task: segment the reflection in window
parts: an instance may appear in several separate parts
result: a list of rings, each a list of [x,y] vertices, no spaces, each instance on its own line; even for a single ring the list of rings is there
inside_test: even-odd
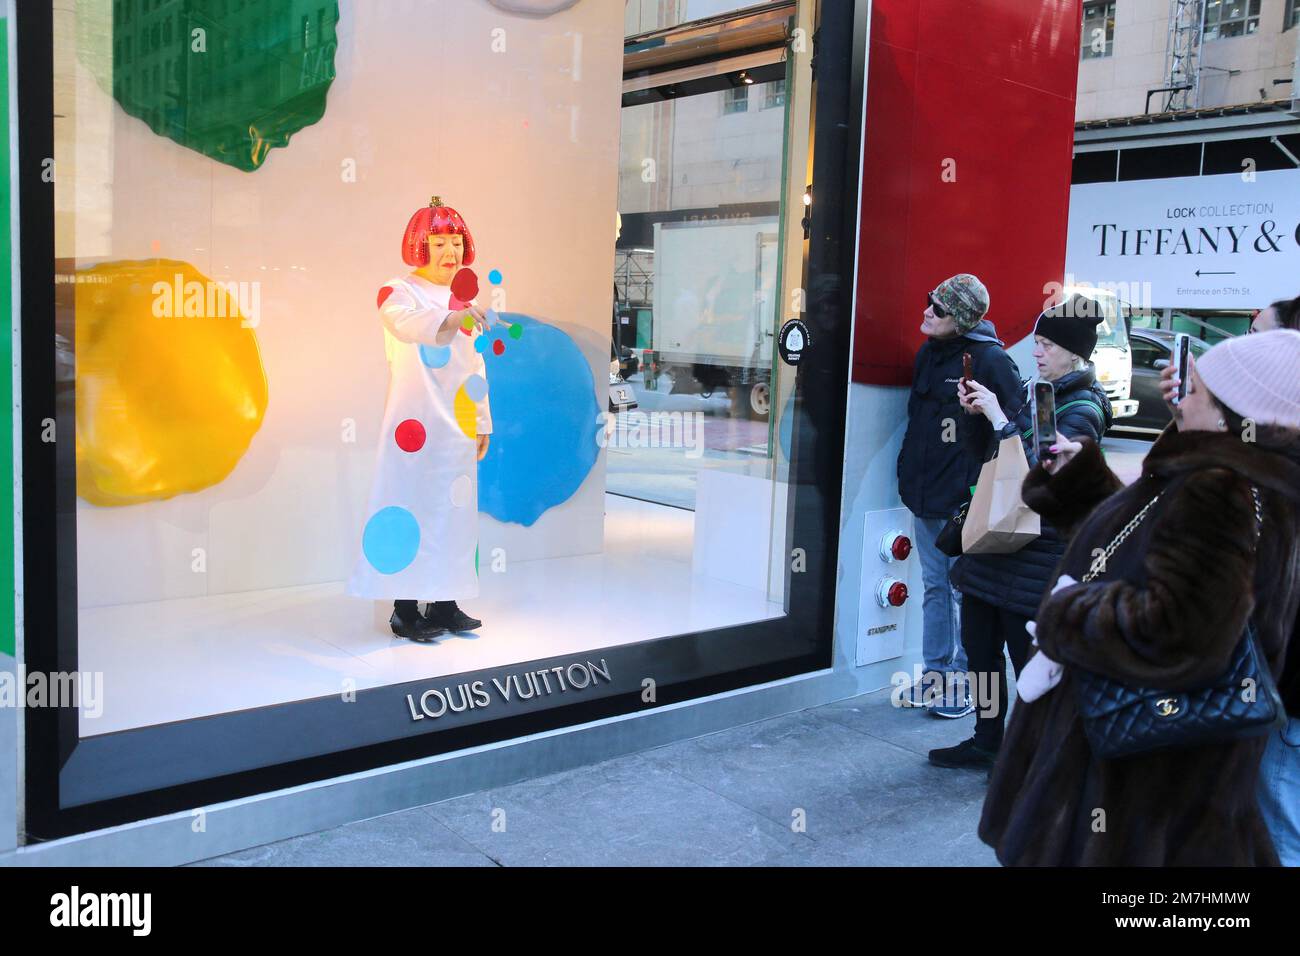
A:
[[[621,370],[639,405],[634,412],[618,415],[607,461],[608,492],[693,510],[702,473],[721,472],[772,480],[772,451],[770,418],[772,351],[777,315],[778,239],[785,118],[783,78],[625,107],[622,122],[619,203],[623,230],[616,249],[614,342]],[[670,448],[641,447],[634,440],[641,423],[657,416],[680,417],[700,434],[699,448],[688,457]]]
[[[785,80],[783,79],[766,85],[763,107],[763,109],[784,107],[785,103]]]
[[[1287,30],[1300,24],[1300,0],[1287,0],[1286,8],[1284,15],[1283,30]]]
[[[1258,31],[1260,16],[1261,0],[1208,0],[1205,13],[1205,28],[1204,39],[1209,40],[1254,34]]]
[[[1115,2],[1088,2],[1083,5],[1083,21],[1081,55],[1083,60],[1112,56],[1115,22]]]
[[[710,18],[750,7],[761,6],[765,0],[626,0],[624,36],[631,37]]]

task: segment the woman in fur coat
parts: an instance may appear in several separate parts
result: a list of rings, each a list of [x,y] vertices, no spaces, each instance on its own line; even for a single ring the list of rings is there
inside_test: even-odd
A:
[[[1027,664],[1001,752],[993,771],[978,833],[1006,865],[1277,865],[1278,858],[1256,803],[1256,778],[1266,737],[1210,741],[1190,747],[1109,760],[1092,755],[1076,704],[1075,671],[1083,669],[1137,686],[1188,689],[1205,685],[1224,672],[1250,618],[1289,711],[1300,697],[1300,649],[1286,660],[1300,605],[1300,332],[1281,330],[1229,340],[1208,351],[1190,375],[1189,393],[1175,410],[1175,427],[1168,428],[1148,453],[1140,479],[1126,489],[1105,464],[1097,444],[1060,441],[1051,474],[1039,466],[1030,473],[1023,488],[1025,502],[1072,538],[1060,568],[1061,579],[1039,607],[1035,630],[1039,653]],[[1158,493],[1161,498],[1091,583],[1078,583],[1113,538]],[[1263,526],[1257,525],[1252,487],[1260,496]]]

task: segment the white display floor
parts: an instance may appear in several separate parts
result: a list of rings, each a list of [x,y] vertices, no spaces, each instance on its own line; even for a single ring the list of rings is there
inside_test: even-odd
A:
[[[86,609],[79,612],[79,671],[102,673],[102,713],[92,717],[84,706],[79,729],[86,736],[503,665],[778,617],[784,612],[762,592],[691,573],[694,512],[606,494],[605,553],[516,563],[503,575],[482,567],[480,598],[463,603],[464,610],[486,622],[477,632],[445,635],[434,644],[417,644],[395,637],[377,625],[376,604],[345,596],[339,583]]]

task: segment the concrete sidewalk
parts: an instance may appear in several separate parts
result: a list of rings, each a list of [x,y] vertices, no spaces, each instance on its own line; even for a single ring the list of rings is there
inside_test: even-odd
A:
[[[945,770],[928,765],[925,754],[932,747],[954,744],[972,734],[973,717],[951,722],[917,710],[895,708],[884,691],[573,770],[393,814],[204,861],[203,866],[489,866],[825,865],[970,866],[997,865],[992,852],[975,833],[985,790],[985,772]]]

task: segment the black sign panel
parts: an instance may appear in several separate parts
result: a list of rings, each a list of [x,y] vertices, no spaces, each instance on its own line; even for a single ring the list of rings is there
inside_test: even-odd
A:
[[[782,325],[777,342],[781,357],[788,365],[795,366],[799,364],[803,356],[811,346],[811,337],[806,323],[799,319],[791,319]]]

